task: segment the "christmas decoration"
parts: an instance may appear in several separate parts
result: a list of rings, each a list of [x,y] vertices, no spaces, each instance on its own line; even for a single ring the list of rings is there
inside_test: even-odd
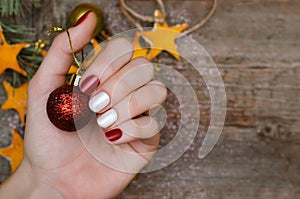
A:
[[[8,97],[1,107],[2,110],[15,109],[17,112],[23,125],[25,124],[26,103],[28,82],[18,80],[24,76],[30,79],[36,71],[47,51],[43,49],[47,42],[40,40],[34,43],[34,40],[16,38],[15,35],[23,35],[29,33],[34,37],[33,29],[29,29],[12,25],[6,25],[0,20],[0,51],[0,75],[3,74],[6,69],[10,69],[14,71],[13,81],[12,85],[5,81],[3,85]],[[165,19],[167,15],[162,0],[156,0],[160,6],[160,11],[155,11],[154,16],[143,16],[135,12],[126,5],[123,0],[120,0],[120,8],[125,15],[140,31],[136,32],[133,42],[135,51],[133,57],[143,56],[153,60],[160,52],[164,50],[170,53],[178,60],[180,60],[175,43],[175,40],[179,38],[182,34],[188,34],[204,25],[209,20],[216,10],[217,0],[212,0],[213,4],[212,8],[205,18],[189,29],[185,30],[188,24],[177,25],[169,27]],[[49,96],[47,104],[47,111],[50,121],[59,128],[65,131],[74,131],[82,127],[87,123],[91,113],[87,107],[87,102],[89,97],[80,92],[78,85],[81,74],[81,65],[72,65],[69,70],[68,74],[74,74],[72,79],[74,80],[71,85],[65,85],[54,90]],[[80,4],[71,12],[70,19],[70,25],[72,26],[78,22],[87,12],[92,11],[96,14],[98,21],[97,26],[92,36],[107,40],[108,36],[104,31],[104,21],[103,12],[92,4]],[[23,152],[23,143],[21,138],[17,132],[13,129],[13,141],[11,146],[0,150],[0,155],[6,156],[11,162],[12,172],[16,169],[22,158]],[[23,15],[22,7],[31,6],[39,7],[40,0],[31,0],[27,1],[15,0],[9,1],[0,1],[0,13],[4,16],[10,16]],[[128,13],[145,22],[150,22],[154,24],[153,30],[145,31],[140,24],[135,21]],[[89,65],[100,50],[97,40],[92,40],[94,51],[94,56],[85,61],[85,67]],[[165,29],[167,33],[160,34],[158,29]],[[13,82],[23,82],[16,86]],[[147,43],[147,45],[142,44]]]
[[[18,62],[17,60],[17,56],[21,50],[22,49],[26,47],[28,47],[31,45],[28,43],[22,43],[10,45],[7,42],[3,33],[3,31],[1,27],[0,28],[0,38],[2,42],[2,45],[0,45],[0,55],[1,53],[0,62],[0,76],[4,71],[4,70],[8,69],[8,68],[18,72],[23,75],[26,76],[26,72],[20,67]]]
[[[25,82],[21,87],[17,88],[13,88],[8,82],[4,81],[3,84],[5,90],[8,96],[7,100],[2,104],[1,109],[3,110],[14,109],[17,111],[20,118],[22,124],[25,125],[25,118],[27,103],[27,94],[28,82]]]
[[[35,42],[34,46],[36,50],[40,53],[42,57],[45,57],[47,53],[46,49],[45,51],[44,48],[47,44],[47,41],[45,40],[37,39],[39,40]]]
[[[11,145],[5,148],[1,148],[0,151],[0,155],[3,156],[4,156],[10,160],[11,170],[11,172],[14,172],[17,168],[21,162],[23,157],[23,143],[22,139],[18,133],[15,129],[12,129],[12,134],[13,136]]]
[[[62,130],[70,132],[78,130],[85,126],[88,123],[92,113],[88,106],[89,96],[82,93],[78,87],[79,85],[79,81],[86,68],[93,60],[97,54],[101,49],[97,47],[99,43],[95,40],[91,40],[94,48],[94,55],[90,59],[86,61],[84,66],[78,61],[73,50],[71,38],[67,29],[57,27],[53,27],[53,28],[49,30],[49,33],[66,31],[67,33],[71,50],[72,50],[73,58],[78,68],[77,69],[72,65],[69,70],[69,73],[74,73],[68,85],[64,85],[54,90],[49,96],[47,103],[47,114],[49,119],[53,125]],[[104,19],[102,11],[96,6],[92,4],[88,3],[78,5],[71,13],[70,16],[70,23],[72,26],[78,23],[81,19],[87,12],[92,11],[96,14],[97,20],[97,24],[95,29],[93,33],[93,38],[101,32],[103,32]]]
[[[50,120],[56,127],[64,131],[69,131],[69,132],[78,130],[85,126],[88,122],[91,116],[91,112],[88,106],[89,96],[83,94],[77,86],[67,85],[63,85],[52,92],[49,96],[47,103],[47,113]]]
[[[65,31],[67,34],[69,40],[69,44],[72,51],[73,58],[78,68],[76,72],[72,77],[68,85],[64,85],[59,87],[50,93],[47,102],[47,107],[46,109],[48,117],[52,124],[61,130],[70,132],[78,130],[85,126],[88,122],[91,116],[92,112],[89,108],[88,104],[89,96],[81,92],[79,88],[79,82],[82,76],[86,69],[77,59],[72,45],[72,41],[68,30],[63,28],[57,27],[53,27],[47,32],[51,33],[56,32],[60,32]]]
[[[34,37],[35,34],[31,28],[27,28],[23,26],[7,25],[0,20],[0,75],[3,75],[6,69],[11,69],[14,73],[12,79],[12,84],[5,81],[3,81],[3,86],[7,94],[7,99],[1,106],[2,111],[14,109],[19,116],[21,124],[25,126],[25,118],[27,103],[27,96],[28,82],[20,76],[25,76],[29,80],[34,74],[45,56],[46,56],[47,52],[44,48],[48,45],[48,41],[39,39],[35,42],[30,39]],[[61,90],[65,92],[60,99],[67,101],[72,101],[72,107],[78,107],[78,109],[68,109],[71,106],[60,106],[64,107],[64,111],[71,110],[71,112],[68,112],[73,119],[68,121],[70,123],[61,123],[67,131],[73,131],[85,125],[91,113],[87,107],[88,96],[82,94],[77,87],[67,85]],[[23,140],[16,130],[13,130],[13,140],[10,146],[0,149],[0,155],[6,157],[10,162],[11,168],[11,172],[15,172],[23,157]],[[10,8],[6,5],[5,1],[0,1],[0,12],[3,15],[23,15],[20,7],[15,12],[9,11]],[[93,49],[94,54],[88,60],[84,60],[86,65],[90,64],[101,49],[97,40],[93,39],[89,42],[93,45],[94,51]],[[72,65],[69,70],[68,74],[76,74],[78,71],[78,66]],[[93,11],[97,16],[97,17],[103,21],[101,10],[96,11],[96,7]],[[99,34],[99,31],[103,31],[103,25],[98,24],[94,34]],[[31,0],[26,2],[38,7],[39,0]],[[57,90],[50,94],[51,96],[58,92]],[[21,6],[27,6],[23,1]],[[12,73],[5,73],[6,77]],[[4,37],[4,32],[8,37]],[[85,117],[80,117],[82,113]],[[51,105],[49,99],[49,108]],[[13,1],[16,2],[20,2],[17,0]],[[104,35],[106,33],[100,33]]]
[[[150,51],[148,55],[148,59],[152,60],[154,58],[159,55],[162,51],[163,50],[167,51],[172,55],[178,60],[180,60],[180,56],[178,55],[177,48],[175,42],[176,37],[177,35],[188,27],[187,23],[180,25],[169,27],[167,23],[165,22],[162,23],[156,22],[153,29],[154,30],[142,32],[140,33],[144,38],[150,45],[151,47]],[[156,10],[154,16],[159,19],[163,19],[162,13],[158,10]]]
[[[2,16],[0,20],[0,75],[2,75],[3,79],[11,79],[12,85],[6,81],[3,81],[3,86],[7,94],[7,100],[1,105],[1,109],[4,111],[12,109],[16,110],[22,124],[25,125],[25,117],[27,101],[27,93],[28,81],[33,75],[42,61],[42,50],[45,46],[45,43],[38,41],[36,42],[37,46],[33,46],[35,34],[32,28],[29,28],[22,25],[17,25],[5,24],[2,20],[6,16],[14,17],[17,16],[23,16],[23,7],[40,7],[40,0],[33,0],[25,1],[15,0],[5,1],[0,1],[0,12]],[[18,132],[14,129],[12,129],[12,141],[10,146],[0,149],[0,155],[10,160],[11,172],[15,171],[21,162],[23,157],[23,141]],[[14,71],[11,73],[3,73],[8,69]],[[41,51],[38,51],[37,47],[40,47]]]
[[[126,6],[125,0],[120,0],[120,9],[130,22],[134,24],[141,32],[137,32],[134,38],[133,43],[135,51],[134,52],[134,57],[141,56],[146,57],[151,60],[158,56],[163,50],[168,52],[179,61],[180,59],[175,42],[176,39],[188,34],[198,29],[204,25],[212,16],[216,10],[217,6],[217,0],[213,0],[213,5],[209,13],[199,22],[186,31],[188,24],[186,23],[170,27],[165,20],[166,12],[164,4],[162,0],[156,0],[160,6],[160,10],[155,10],[154,16],[144,16],[136,12],[127,5]],[[133,16],[145,22],[154,22],[154,26],[152,30],[146,32],[139,22],[132,17]],[[140,35],[150,46],[149,53],[147,50],[148,47],[142,47],[140,44],[139,39]],[[147,56],[144,55],[147,53]]]
[[[137,57],[143,57],[147,58],[148,56],[148,49],[142,48],[141,44],[140,46],[140,41],[139,41],[141,36],[139,32],[136,32],[136,33],[133,40],[132,45],[133,43],[134,50],[132,58],[133,59]]]
[[[94,31],[92,37],[94,37],[98,35],[99,33],[103,31],[104,23],[104,18],[103,13],[101,9],[95,5],[90,3],[82,3],[75,7],[70,14],[70,25],[73,26],[87,13],[91,11],[96,15],[97,19],[97,23]]]

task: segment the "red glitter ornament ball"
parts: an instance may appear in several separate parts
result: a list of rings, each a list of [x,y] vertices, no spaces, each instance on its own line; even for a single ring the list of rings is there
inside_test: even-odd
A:
[[[59,87],[52,92],[49,96],[47,103],[47,113],[50,121],[58,128],[64,131],[72,132],[80,129],[86,125],[89,121],[92,113],[88,106],[89,97],[80,91],[80,89],[76,86],[68,85],[64,85]]]

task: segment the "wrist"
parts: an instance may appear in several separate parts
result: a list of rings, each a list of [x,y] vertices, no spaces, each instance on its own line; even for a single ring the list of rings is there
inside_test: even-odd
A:
[[[0,186],[0,198],[4,198],[17,199],[22,198],[26,199],[45,198],[45,199],[50,198],[63,198],[62,195],[46,183],[43,183],[41,179],[38,175],[33,169],[29,163],[26,159],[24,159],[18,169]]]

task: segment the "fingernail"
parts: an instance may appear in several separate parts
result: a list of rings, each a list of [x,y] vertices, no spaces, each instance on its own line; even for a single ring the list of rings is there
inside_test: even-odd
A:
[[[100,116],[97,120],[98,125],[103,128],[106,128],[110,126],[115,122],[117,121],[117,112],[113,109],[111,109],[109,110]]]
[[[89,100],[89,107],[92,111],[97,112],[99,112],[105,107],[109,104],[110,100],[110,99],[109,95],[105,92],[101,91],[103,92],[101,92],[94,96]]]
[[[88,15],[91,11],[86,12],[80,19],[79,17],[79,19],[74,26],[78,26],[80,24],[86,19]]]
[[[121,138],[122,136],[122,131],[119,129],[113,129],[113,130],[106,132],[105,135],[106,136],[108,140],[112,142],[117,140]]]
[[[81,83],[80,87],[81,91],[87,95],[89,95],[93,93],[99,85],[100,83],[100,81],[98,77],[94,75],[92,75],[88,77]]]

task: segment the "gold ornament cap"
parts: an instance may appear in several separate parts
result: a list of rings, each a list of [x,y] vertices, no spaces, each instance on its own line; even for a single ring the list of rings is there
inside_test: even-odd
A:
[[[70,25],[73,26],[80,20],[80,18],[84,16],[87,12],[92,11],[96,15],[97,19],[97,23],[94,31],[92,37],[94,37],[96,36],[103,30],[104,26],[104,17],[103,13],[101,9],[95,5],[90,3],[82,3],[75,7],[70,14]]]

